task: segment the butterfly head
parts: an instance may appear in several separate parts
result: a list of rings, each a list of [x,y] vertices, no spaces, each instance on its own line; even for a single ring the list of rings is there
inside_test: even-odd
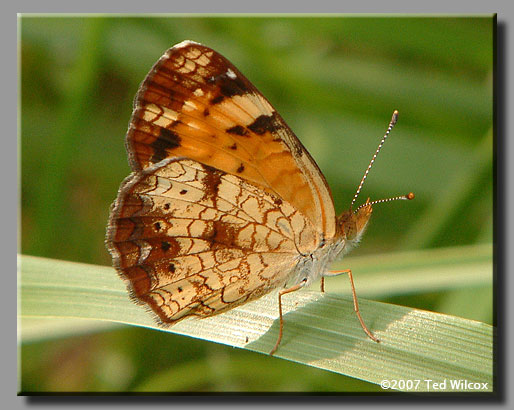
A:
[[[353,241],[359,241],[364,232],[372,213],[372,203],[369,199],[355,211],[351,209],[342,213],[338,218],[337,221],[338,226],[341,233],[346,240]]]
[[[359,242],[364,232],[372,213],[372,206],[379,203],[388,202],[399,200],[412,200],[416,196],[411,192],[406,195],[372,201],[368,198],[366,202],[353,211],[352,207],[347,211],[342,213],[337,219],[337,223],[341,236],[347,240],[353,242]]]

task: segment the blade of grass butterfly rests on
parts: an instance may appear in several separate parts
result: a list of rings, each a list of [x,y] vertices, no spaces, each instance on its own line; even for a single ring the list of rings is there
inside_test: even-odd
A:
[[[297,298],[284,298],[284,318],[292,330],[284,335],[283,350],[277,351],[277,356],[308,365],[376,383],[384,379],[405,378],[428,378],[434,380],[455,378],[488,383],[492,389],[492,344],[493,328],[485,324],[461,318],[361,299],[361,311],[383,342],[377,345],[364,335],[354,314],[351,298],[316,292],[301,291],[296,294]],[[128,299],[124,286],[112,268],[25,256],[19,256],[19,274],[20,318],[81,318],[126,323],[160,330],[146,313]],[[211,318],[184,321],[166,331],[264,353],[268,353],[276,337],[278,324],[276,320],[276,297],[272,294],[252,303]]]

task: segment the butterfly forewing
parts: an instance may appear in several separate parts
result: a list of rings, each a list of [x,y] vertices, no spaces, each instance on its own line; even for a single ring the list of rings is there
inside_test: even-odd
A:
[[[281,117],[255,87],[225,58],[210,48],[188,41],[169,49],[154,66],[144,81],[136,97],[133,115],[127,137],[127,145],[133,170],[140,171],[168,157],[186,157],[241,178],[259,187],[264,191],[288,202],[311,222],[318,233],[330,240],[335,234],[335,216],[332,198],[326,182],[314,161]]]

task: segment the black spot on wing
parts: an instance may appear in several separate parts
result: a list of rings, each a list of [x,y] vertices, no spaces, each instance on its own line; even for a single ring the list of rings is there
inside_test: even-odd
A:
[[[223,95],[219,95],[215,97],[210,100],[211,103],[213,104],[217,104],[221,102],[224,98],[224,96]]]
[[[284,139],[285,135],[290,135],[287,141],[292,153],[295,157],[300,157],[304,155],[305,149],[301,144],[297,137],[294,134],[284,123],[280,116],[275,112],[271,115],[261,115],[251,124],[246,127],[258,135],[262,135],[267,132],[271,133],[275,142],[286,142]]]
[[[170,150],[179,147],[181,140],[179,136],[174,132],[165,128],[161,128],[158,138],[150,144],[154,152],[150,160],[152,163],[156,163],[162,160],[168,156],[166,150]]]
[[[249,91],[243,82],[237,77],[235,79],[231,79],[225,76],[223,82],[220,86],[220,90],[222,95],[226,97],[231,97],[235,95],[243,95]]]
[[[219,89],[219,94],[210,100],[212,104],[217,104],[221,102],[224,98],[229,98],[236,95],[243,95],[251,91],[250,90],[243,80],[238,76],[234,78],[228,76],[226,71],[221,74],[214,76],[210,77],[207,81],[215,86]]]
[[[283,128],[283,125],[279,122],[277,118],[276,113],[274,113],[270,116],[264,115],[259,116],[253,123],[246,127],[258,135],[262,135],[267,132],[274,133]]]
[[[247,130],[243,127],[241,125],[237,125],[235,126],[230,128],[226,130],[227,133],[236,135],[243,136],[247,134]]]

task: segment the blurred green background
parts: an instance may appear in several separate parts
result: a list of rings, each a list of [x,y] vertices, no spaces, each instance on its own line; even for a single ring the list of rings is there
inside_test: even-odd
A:
[[[137,87],[164,50],[187,38],[208,45],[226,56],[264,93],[312,154],[328,180],[338,212],[348,207],[357,186],[387,126],[394,108],[400,110],[399,122],[374,165],[358,202],[415,192],[416,200],[377,205],[362,244],[345,261],[344,267],[351,266],[351,257],[390,252],[493,243],[493,20],[488,17],[198,17],[55,17],[23,16],[19,19],[21,189],[21,253],[103,265],[112,263],[103,243],[109,208],[121,182],[129,173],[124,140]],[[22,344],[19,378],[22,391],[118,391],[146,389],[168,391],[375,391],[378,386],[311,368],[215,344],[144,329],[117,327],[107,332]],[[492,323],[492,287],[382,298],[389,302],[452,314]],[[358,290],[359,272],[353,272]],[[483,309],[471,308],[479,302]]]

